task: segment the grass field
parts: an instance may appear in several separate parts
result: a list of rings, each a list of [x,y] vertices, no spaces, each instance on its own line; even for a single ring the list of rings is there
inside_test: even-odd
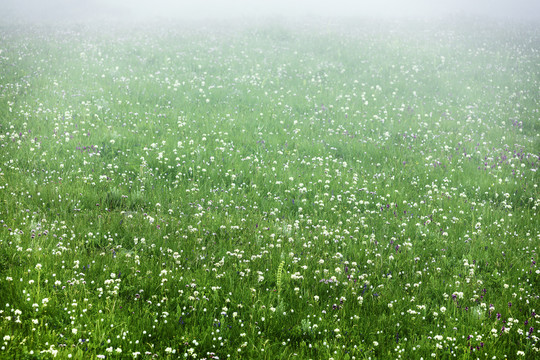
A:
[[[540,218],[537,211],[540,204],[540,26],[536,25],[453,19],[446,23],[349,20],[302,24],[288,22],[118,25],[2,26],[0,30],[0,359],[127,359],[131,358],[196,359],[530,359],[540,356]]]

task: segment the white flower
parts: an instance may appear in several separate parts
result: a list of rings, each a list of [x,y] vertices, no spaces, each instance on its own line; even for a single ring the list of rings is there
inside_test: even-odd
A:
[[[77,334],[78,331],[77,328],[73,328],[72,331],[73,334]]]
[[[35,265],[35,269],[39,271],[40,269],[41,271],[42,265],[39,263]]]
[[[291,279],[296,280],[303,279],[303,277],[299,272],[295,272],[295,273],[291,275]]]

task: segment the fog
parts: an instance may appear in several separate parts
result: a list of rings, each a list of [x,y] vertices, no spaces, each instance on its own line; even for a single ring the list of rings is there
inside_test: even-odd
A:
[[[448,17],[472,17],[527,21],[540,21],[540,0],[372,0],[335,0],[331,1],[313,0],[222,0],[202,0],[196,1],[176,0],[9,0],[0,0],[0,23],[19,22],[52,22],[60,24],[65,23],[93,21],[103,19],[123,21],[137,21],[170,19],[177,20],[249,19],[270,18],[282,18],[286,19],[340,17],[434,19]]]

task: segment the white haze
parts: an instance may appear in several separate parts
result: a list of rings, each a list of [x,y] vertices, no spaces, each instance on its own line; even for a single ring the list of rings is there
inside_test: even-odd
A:
[[[109,19],[123,21],[136,21],[168,19],[191,20],[242,19],[279,18],[293,19],[300,18],[352,17],[385,18],[424,18],[428,19],[450,17],[471,17],[533,21],[540,21],[540,0],[355,0],[334,0],[330,1],[312,0],[229,0],[225,1],[213,0],[201,0],[195,1],[175,0],[0,0],[0,23],[19,22],[51,22],[60,24],[66,22],[91,21],[101,19]]]

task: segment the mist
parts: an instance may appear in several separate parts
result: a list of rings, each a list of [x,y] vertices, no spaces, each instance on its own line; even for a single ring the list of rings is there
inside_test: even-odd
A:
[[[48,1],[36,0],[3,0],[0,22],[5,23],[19,22],[26,23],[53,22],[58,24],[78,22],[89,22],[98,20],[133,21],[177,20],[197,20],[257,19],[264,18],[303,19],[351,17],[385,19],[407,18],[412,19],[434,19],[452,17],[472,17],[494,19],[524,21],[538,21],[540,17],[540,1],[530,0],[446,0],[442,1],[422,0],[380,0],[376,1],[360,0],[356,1],[350,0],[320,1],[300,0],[292,1],[232,0],[224,1],[214,0],[190,1],[156,0],[152,1],[140,0],[52,0]]]

